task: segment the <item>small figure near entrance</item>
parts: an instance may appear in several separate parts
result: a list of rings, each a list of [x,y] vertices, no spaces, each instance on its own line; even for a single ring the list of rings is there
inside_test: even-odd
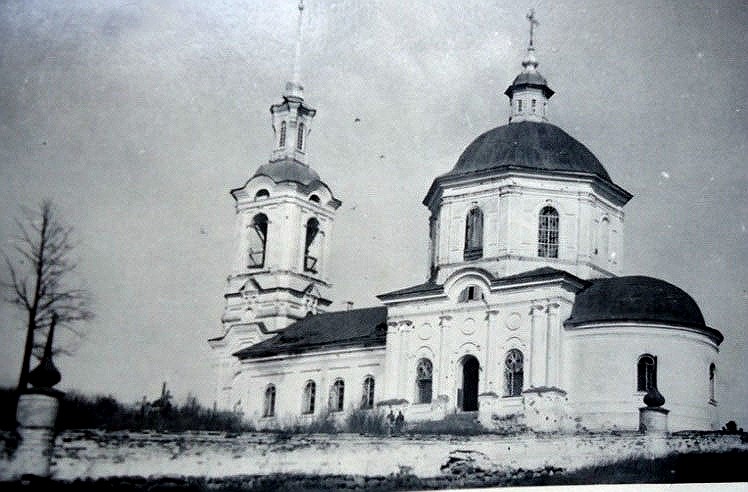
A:
[[[397,416],[395,420],[395,431],[398,435],[404,431],[405,423],[405,419],[403,414],[402,411],[399,411]]]
[[[393,432],[393,426],[394,428],[396,418],[393,411],[391,407],[390,406],[390,411],[386,418],[387,436],[391,436]]]

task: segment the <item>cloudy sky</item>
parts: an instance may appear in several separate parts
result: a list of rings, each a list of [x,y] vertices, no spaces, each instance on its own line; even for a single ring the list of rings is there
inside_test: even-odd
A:
[[[721,419],[748,425],[748,353],[745,324],[748,319],[748,172],[746,166],[748,9],[743,2],[563,1],[510,2],[425,0],[335,1],[307,0],[302,75],[307,101],[319,110],[310,141],[311,163],[343,202],[334,229],[331,297],[340,309],[348,299],[360,307],[377,304],[374,295],[424,281],[427,273],[427,212],[420,202],[434,177],[451,169],[462,151],[477,135],[508,120],[508,105],[503,91],[519,70],[527,39],[526,11],[533,6],[540,21],[536,43],[540,69],[556,92],[550,104],[550,120],[586,144],[601,159],[614,181],[635,195],[626,208],[625,273],[651,275],[677,284],[698,300],[708,324],[726,334],[721,350]],[[293,0],[150,1],[140,0],[4,0],[0,10],[0,247],[12,248],[19,205],[33,206],[46,197],[53,199],[78,238],[79,278],[94,293],[97,317],[74,356],[59,358],[64,388],[111,394],[128,402],[155,396],[165,380],[179,400],[191,391],[209,405],[213,382],[207,338],[219,333],[224,281],[232,262],[233,201],[227,190],[241,185],[270,156],[272,136],[268,107],[277,101],[291,72],[297,11]],[[14,385],[20,364],[23,318],[6,305],[0,307],[0,385]]]

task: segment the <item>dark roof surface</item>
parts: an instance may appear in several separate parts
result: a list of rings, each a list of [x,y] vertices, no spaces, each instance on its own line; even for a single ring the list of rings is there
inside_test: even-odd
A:
[[[435,283],[432,281],[428,281],[428,282],[386,293],[376,296],[379,298],[386,298],[395,297],[412,294],[425,293],[441,293],[443,290],[443,286]]]
[[[603,321],[638,321],[659,322],[696,327],[706,327],[704,319],[696,302],[683,290],[663,280],[645,276],[626,276],[591,280],[589,287],[577,293],[571,316],[566,323],[572,325]]]
[[[387,307],[376,307],[326,313],[306,317],[290,325],[274,337],[234,353],[239,359],[264,357],[282,354],[294,354],[323,349],[330,349],[338,347],[359,346],[384,346],[386,337],[386,323]]]
[[[521,72],[514,80],[510,86],[506,89],[505,94],[511,98],[515,91],[527,87],[531,87],[540,89],[543,91],[546,98],[550,98],[555,92],[549,87],[545,78],[538,71],[532,70],[534,71]]]
[[[580,282],[584,282],[568,272],[550,267],[543,267],[508,276],[500,277],[493,276],[490,272],[481,269],[481,271],[489,277],[492,285],[507,285],[534,280],[548,280],[561,277],[571,279]],[[387,299],[408,296],[412,294],[439,293],[443,293],[443,285],[437,284],[431,281],[425,283],[386,293],[376,296],[381,299]]]
[[[611,182],[609,175],[597,158],[581,143],[556,126],[548,123],[524,121],[498,127],[484,133],[475,139],[464,151],[451,171],[441,177],[454,176],[489,170],[517,169],[582,173],[595,175],[606,181]]]
[[[295,160],[291,159],[282,159],[284,160],[273,161],[260,166],[253,176],[265,175],[277,183],[286,182],[290,181],[299,183],[305,186],[307,186],[316,181],[321,182],[320,176],[310,167]]]

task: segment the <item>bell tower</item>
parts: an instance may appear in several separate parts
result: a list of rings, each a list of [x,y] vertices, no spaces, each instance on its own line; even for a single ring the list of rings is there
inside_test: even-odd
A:
[[[336,211],[342,204],[308,163],[308,137],[316,110],[305,102],[299,78],[303,7],[303,0],[298,5],[299,12],[296,53],[292,80],[287,83],[280,102],[272,105],[270,109],[274,138],[270,159],[258,169],[244,185],[230,191],[235,203],[235,247],[231,269],[224,292],[225,304],[219,336],[208,340],[215,355],[215,365],[218,373],[217,402],[224,408],[232,408],[232,377],[235,360],[233,353],[270,337],[297,320],[324,311],[331,303],[325,293],[330,286],[328,274],[330,240]]]

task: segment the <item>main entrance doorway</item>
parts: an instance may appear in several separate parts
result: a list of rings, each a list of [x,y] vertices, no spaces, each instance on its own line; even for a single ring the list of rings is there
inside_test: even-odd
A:
[[[478,411],[478,392],[479,370],[479,361],[473,356],[469,355],[462,358],[462,376],[461,387],[458,391],[458,405],[462,411]]]

